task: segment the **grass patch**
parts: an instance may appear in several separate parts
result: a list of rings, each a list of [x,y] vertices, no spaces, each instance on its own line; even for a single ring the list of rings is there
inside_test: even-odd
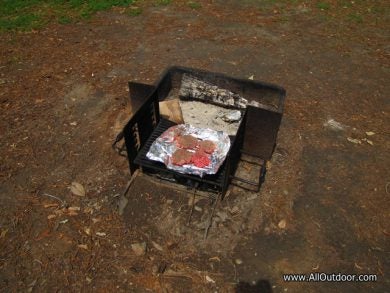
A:
[[[157,0],[156,3],[157,5],[161,5],[164,6],[168,5],[173,1],[171,0]]]
[[[138,16],[142,14],[142,9],[139,7],[129,7],[131,8],[127,9],[127,14],[130,16]]]
[[[72,18],[68,17],[70,16],[63,15],[61,16],[59,16],[58,19],[58,23],[63,24],[68,24],[72,22]]]
[[[360,14],[356,14],[352,13],[348,15],[348,19],[351,21],[358,23],[363,23],[363,18]]]
[[[94,14],[99,11],[107,10],[114,6],[127,6],[134,3],[136,0],[50,0],[0,0],[0,31],[9,30],[30,30],[39,28],[51,21],[56,21],[62,24],[70,23],[77,20],[90,18]]]
[[[44,23],[43,19],[38,15],[33,13],[25,13],[25,14],[13,16],[6,19],[4,18],[0,18],[0,30],[14,30],[19,29],[24,30],[28,30],[40,28]]]
[[[344,1],[340,1],[339,6],[341,6],[343,8],[350,8],[352,7],[352,3],[350,1],[342,0]]]
[[[318,2],[317,4],[317,8],[321,10],[329,10],[330,8],[330,4],[326,2]]]
[[[187,3],[190,8],[195,9],[199,9],[201,8],[201,4],[197,2],[190,1]]]

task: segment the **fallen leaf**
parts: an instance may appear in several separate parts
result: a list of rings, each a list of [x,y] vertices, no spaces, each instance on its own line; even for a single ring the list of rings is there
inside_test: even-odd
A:
[[[355,264],[354,264],[356,268],[361,270],[364,268],[360,266],[355,262]]]
[[[355,139],[348,137],[347,140],[352,143],[356,144],[360,144],[363,142],[361,140],[357,139]]]
[[[371,145],[374,145],[372,141],[367,139],[368,138],[363,138],[362,141],[364,141]]]
[[[281,220],[278,224],[278,227],[281,229],[285,229],[286,228],[286,224],[287,224],[285,219]]]
[[[79,196],[84,197],[86,193],[84,187],[80,183],[76,182],[72,182],[71,186],[70,188],[72,193],[75,195]]]
[[[46,204],[45,203],[44,208],[57,207],[58,207],[58,204],[56,203],[49,203],[51,204]]]
[[[87,214],[93,214],[93,208],[91,207],[87,207],[83,209],[85,210],[83,212]]]
[[[8,229],[4,229],[6,230],[2,230],[0,236],[0,238],[5,238],[6,234],[8,233]]]
[[[167,248],[171,250],[172,249],[176,248],[178,245],[178,243],[177,242],[171,241],[169,240],[167,243]]]
[[[220,262],[222,260],[217,256],[209,258],[209,261],[216,261]]]
[[[162,246],[155,242],[153,240],[152,243],[154,247],[155,248],[160,251],[164,251],[163,250]]]
[[[95,234],[98,236],[102,237],[106,236],[106,233],[104,232],[96,232]]]
[[[98,222],[102,221],[101,220],[97,218],[92,218],[92,222],[95,224]]]
[[[64,209],[59,209],[61,210],[56,210],[53,212],[57,215],[62,215],[64,213]]]
[[[250,80],[254,80],[254,75],[252,75],[247,78]]]
[[[57,215],[52,214],[50,215],[48,215],[47,218],[49,220],[57,217],[55,216]]]
[[[80,211],[80,207],[74,206],[70,206],[72,207],[68,207],[68,211]]]
[[[223,211],[218,211],[216,214],[216,216],[222,221],[220,222],[225,222],[227,218],[228,219],[229,218],[227,213]]]
[[[367,137],[368,136],[372,136],[376,134],[375,133],[371,131],[370,131],[366,132]]]
[[[78,247],[83,249],[88,250],[88,246],[85,244],[79,244]]]
[[[194,211],[195,210],[199,212],[202,212],[204,210],[200,207],[195,205],[194,207]]]
[[[215,281],[210,277],[206,275],[205,278],[207,282],[211,283],[215,283]]]
[[[77,210],[78,211],[80,211],[80,207],[74,206],[72,207],[70,207],[66,210],[68,211],[68,215],[73,216],[77,216],[78,214]]]
[[[43,231],[34,239],[37,241],[38,241],[45,238],[50,236],[50,230],[47,229]]]
[[[258,196],[258,194],[252,194],[248,196],[246,200],[248,201],[255,200]]]
[[[131,247],[133,251],[137,256],[141,256],[145,254],[146,252],[146,243],[144,242],[140,243],[135,243],[131,244]]]
[[[68,124],[72,125],[70,126],[77,126],[77,122],[75,121]]]
[[[28,288],[27,292],[32,292],[37,282],[37,280],[34,280],[33,282],[29,284],[29,288]]]
[[[101,205],[100,205],[97,203],[96,202],[93,206],[93,208],[97,211],[101,209]]]
[[[61,224],[65,224],[70,220],[66,219],[59,222]]]
[[[234,206],[230,211],[231,214],[234,215],[239,213],[240,211],[239,207],[238,206]]]
[[[344,125],[339,122],[338,122],[333,119],[330,119],[326,121],[323,125],[326,127],[328,127],[332,129],[332,130],[341,131],[339,130],[344,130]]]
[[[84,232],[88,235],[92,234],[91,233],[91,229],[87,227],[85,229],[84,227]]]

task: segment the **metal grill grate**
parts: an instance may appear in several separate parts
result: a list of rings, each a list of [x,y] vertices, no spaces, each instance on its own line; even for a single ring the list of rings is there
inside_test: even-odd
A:
[[[152,170],[167,173],[175,174],[181,177],[189,179],[196,182],[204,183],[212,185],[216,187],[220,190],[224,187],[224,180],[226,175],[226,171],[227,167],[226,162],[221,166],[217,174],[213,175],[206,175],[202,177],[194,175],[184,174],[178,174],[178,172],[168,169],[166,167],[163,163],[150,160],[146,156],[153,142],[165,131],[170,127],[176,125],[175,123],[163,118],[161,118],[159,123],[150,136],[144,145],[139,151],[137,156],[133,162],[138,165],[149,170]],[[230,136],[231,140],[234,139]]]

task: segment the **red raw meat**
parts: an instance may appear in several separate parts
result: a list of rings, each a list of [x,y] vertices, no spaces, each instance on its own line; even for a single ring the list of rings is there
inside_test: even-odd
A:
[[[189,151],[182,149],[178,149],[173,153],[172,158],[172,164],[181,166],[192,162],[192,159],[193,153]]]
[[[194,136],[188,135],[183,135],[181,136],[177,136],[176,139],[176,144],[179,148],[186,149],[196,149],[198,146],[198,140]]]
[[[216,147],[215,143],[209,140],[206,140],[199,142],[199,147],[200,151],[202,151],[209,154],[213,153]]]
[[[202,151],[198,151],[193,154],[191,161],[196,167],[203,168],[209,166],[211,161],[208,155]]]

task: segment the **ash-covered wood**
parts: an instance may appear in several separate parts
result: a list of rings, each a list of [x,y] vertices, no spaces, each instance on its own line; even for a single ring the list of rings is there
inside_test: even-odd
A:
[[[208,102],[220,105],[238,108],[246,108],[248,101],[239,95],[232,92],[228,90],[220,88],[218,86],[208,83],[188,74],[183,74],[181,85],[180,89],[179,94],[182,99],[188,99],[199,100],[204,102]]]

